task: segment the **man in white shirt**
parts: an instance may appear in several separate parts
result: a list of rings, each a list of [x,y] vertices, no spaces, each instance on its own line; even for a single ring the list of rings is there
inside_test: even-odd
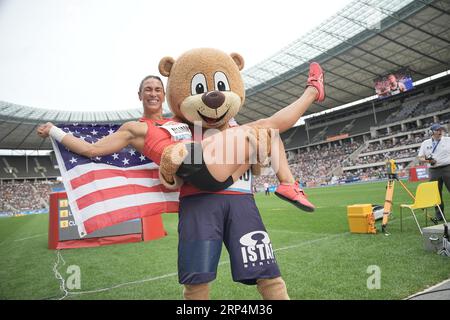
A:
[[[435,123],[429,128],[432,135],[430,139],[423,141],[420,148],[418,156],[420,162],[430,164],[429,172],[430,176],[430,181],[438,181],[439,191],[441,199],[441,208],[444,213],[444,204],[442,196],[443,183],[450,193],[450,137],[443,136],[443,131],[446,129],[441,124]],[[432,219],[435,224],[444,219],[436,207],[436,216]]]

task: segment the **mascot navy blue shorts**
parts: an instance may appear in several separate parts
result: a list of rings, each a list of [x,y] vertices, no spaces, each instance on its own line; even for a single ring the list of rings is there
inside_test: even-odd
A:
[[[180,198],[179,224],[178,229],[179,236],[178,257],[178,263],[179,283],[184,284],[197,284],[210,282],[216,278],[217,269],[223,242],[229,253],[233,280],[239,282],[250,285],[256,284],[256,279],[273,278],[280,276],[280,272],[276,261],[271,243],[253,198],[251,194],[234,195],[218,194],[201,194]]]

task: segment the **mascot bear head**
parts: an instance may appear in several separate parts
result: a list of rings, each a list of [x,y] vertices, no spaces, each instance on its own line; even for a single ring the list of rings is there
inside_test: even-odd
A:
[[[228,121],[236,115],[244,104],[245,90],[240,72],[244,66],[244,60],[238,53],[227,54],[219,50],[207,48],[188,50],[176,60],[171,57],[164,57],[159,64],[159,70],[162,76],[168,77],[166,95],[169,106],[174,115],[182,121],[197,125],[200,123],[203,128],[225,129],[228,125]]]

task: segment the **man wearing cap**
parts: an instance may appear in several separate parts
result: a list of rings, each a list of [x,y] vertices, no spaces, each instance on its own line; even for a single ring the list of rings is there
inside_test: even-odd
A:
[[[441,199],[441,207],[443,213],[444,211],[444,204],[442,196],[443,183],[450,193],[450,137],[443,136],[443,132],[446,128],[437,122],[430,127],[431,138],[422,142],[418,156],[420,162],[430,164],[429,173],[430,177],[430,181],[438,181],[439,192]],[[431,220],[436,224],[443,219],[437,207],[436,210],[435,217]]]

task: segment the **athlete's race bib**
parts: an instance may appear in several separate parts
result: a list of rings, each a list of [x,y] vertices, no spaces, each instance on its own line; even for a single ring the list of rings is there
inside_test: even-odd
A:
[[[247,170],[235,183],[228,188],[223,191],[233,191],[247,193],[252,193],[252,175],[250,170]]]
[[[170,121],[172,122],[168,122],[161,126],[161,128],[163,128],[169,132],[172,137],[173,141],[188,140],[192,140],[192,134],[190,130],[188,125],[184,123],[180,123],[174,122]]]

